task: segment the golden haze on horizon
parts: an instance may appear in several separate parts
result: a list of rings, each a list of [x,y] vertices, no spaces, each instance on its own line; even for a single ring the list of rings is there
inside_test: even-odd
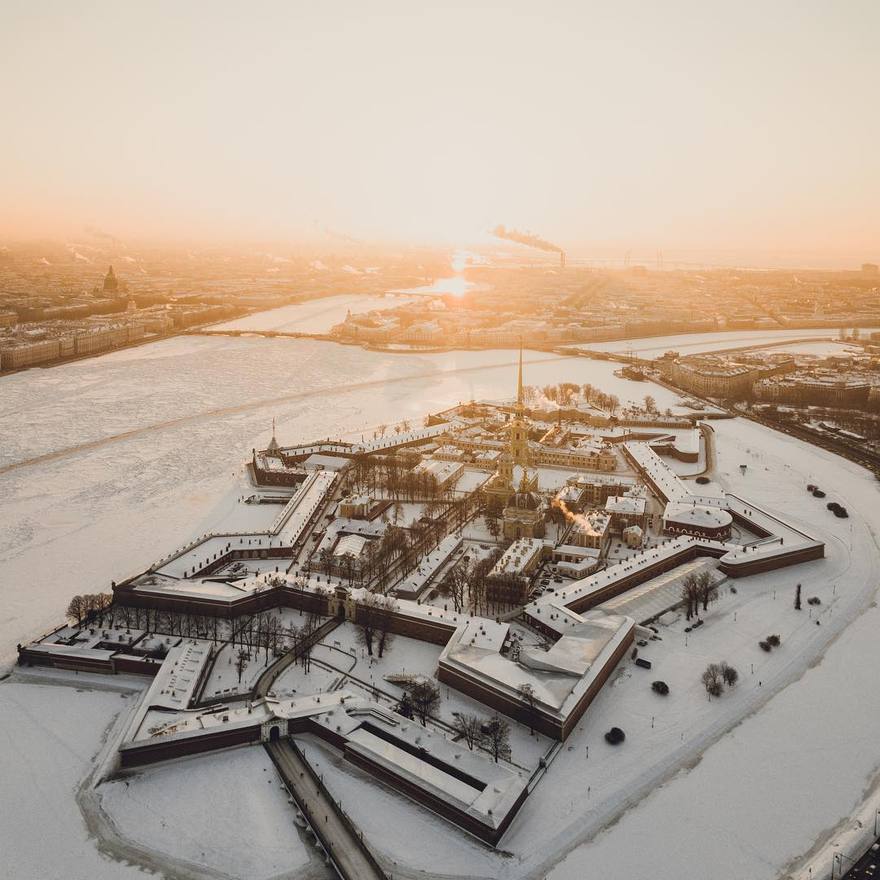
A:
[[[125,237],[208,239],[303,238],[332,229],[358,238],[479,243],[497,223],[538,231],[554,242],[658,247],[788,249],[857,253],[875,246],[880,233],[877,151],[880,129],[874,94],[880,67],[871,36],[880,24],[880,6],[865,2],[842,5],[786,2],[708,8],[701,3],[553,4],[426,5],[395,3],[261,4],[254,12],[229,4],[152,5],[7,3],[0,12],[0,77],[7,83],[5,136],[0,143],[0,233],[12,237],[75,235],[88,225]]]

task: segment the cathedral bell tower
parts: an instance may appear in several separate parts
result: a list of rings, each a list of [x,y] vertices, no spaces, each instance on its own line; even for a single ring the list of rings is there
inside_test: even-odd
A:
[[[522,344],[520,344],[518,374],[517,397],[514,417],[509,426],[509,451],[514,463],[525,466],[530,462],[528,439],[528,430],[524,418],[523,373],[523,357]]]

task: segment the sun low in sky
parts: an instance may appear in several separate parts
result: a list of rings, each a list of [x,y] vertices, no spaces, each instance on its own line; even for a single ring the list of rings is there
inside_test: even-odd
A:
[[[0,76],[4,125],[0,146],[0,234],[11,238],[70,234],[92,225],[122,237],[209,239],[294,239],[328,227],[361,238],[443,243],[476,241],[498,224],[537,231],[556,243],[645,247],[787,249],[823,253],[875,253],[880,235],[880,115],[878,111],[880,4],[873,2],[670,2],[480,3],[372,2],[140,3],[7,0],[0,5]]]

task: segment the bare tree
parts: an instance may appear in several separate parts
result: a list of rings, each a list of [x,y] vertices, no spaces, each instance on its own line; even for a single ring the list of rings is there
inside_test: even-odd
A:
[[[467,586],[469,578],[470,564],[469,557],[465,556],[451,568],[444,578],[444,585],[448,590],[453,603],[453,607],[456,612],[461,612],[464,607],[464,601],[467,590]]]
[[[357,604],[355,622],[357,626],[356,636],[358,643],[365,647],[369,655],[373,657],[373,648],[376,637],[379,614],[377,608],[380,600],[379,596],[373,593],[367,593],[361,602]]]
[[[465,742],[469,749],[472,750],[480,743],[482,722],[478,715],[465,713],[458,713],[455,717],[454,726],[456,731]]]
[[[238,683],[241,683],[242,674],[247,665],[248,659],[248,654],[244,647],[240,647],[236,655],[236,661],[235,666],[238,677]]]
[[[394,613],[396,609],[396,603],[391,597],[383,597],[376,605],[375,610],[378,656],[382,658],[386,650],[391,647],[394,637],[391,630],[394,622]]]
[[[709,603],[716,600],[718,595],[717,587],[713,578],[709,571],[704,570],[700,572],[696,579],[697,593],[698,598],[702,603],[704,611],[708,610]]]
[[[496,713],[483,727],[483,745],[492,755],[496,763],[501,758],[507,759],[511,753],[509,742],[510,728],[508,722],[501,718]]]
[[[98,626],[103,628],[105,618],[113,603],[113,598],[112,594],[104,593],[98,593],[93,598],[94,613],[97,618]]]
[[[440,692],[436,685],[428,680],[419,680],[410,687],[410,695],[414,712],[424,727],[429,716],[435,712],[440,703]]]
[[[725,662],[720,663],[721,675],[725,683],[728,687],[732,687],[737,683],[739,676],[737,670],[729,665]]]
[[[701,678],[708,694],[718,697],[722,692],[722,669],[718,664],[712,663],[708,665]]]
[[[82,595],[74,595],[71,599],[68,606],[66,614],[72,621],[76,621],[78,627],[82,628],[84,618],[86,614],[86,604]]]
[[[687,608],[686,613],[686,619],[690,620],[697,612],[699,600],[699,586],[697,578],[695,574],[691,572],[682,580],[681,587],[681,597]]]
[[[94,622],[94,620],[97,615],[100,605],[100,597],[96,594],[84,594],[82,598],[84,603],[84,619],[86,623]]]
[[[396,708],[396,712],[411,720],[414,714],[412,699],[407,691],[404,691]]]

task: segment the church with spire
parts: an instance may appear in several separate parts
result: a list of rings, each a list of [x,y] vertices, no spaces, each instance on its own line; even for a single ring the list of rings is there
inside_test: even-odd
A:
[[[518,369],[517,396],[513,416],[507,426],[508,446],[501,456],[498,475],[498,488],[512,492],[535,492],[538,488],[538,474],[531,466],[531,458],[528,425],[525,418],[525,411],[523,385],[523,351],[520,345]]]
[[[531,466],[532,460],[529,439],[529,430],[525,415],[523,383],[523,353],[521,344],[519,352],[517,394],[513,415],[506,427],[508,442],[507,448],[500,457],[498,471],[489,489],[491,493],[503,498],[503,532],[506,538],[537,537],[543,536],[543,501],[538,492],[539,484],[537,470]]]
[[[276,438],[276,422],[273,416],[272,423],[272,436],[266,451],[268,454],[275,455],[279,455],[280,447]]]

